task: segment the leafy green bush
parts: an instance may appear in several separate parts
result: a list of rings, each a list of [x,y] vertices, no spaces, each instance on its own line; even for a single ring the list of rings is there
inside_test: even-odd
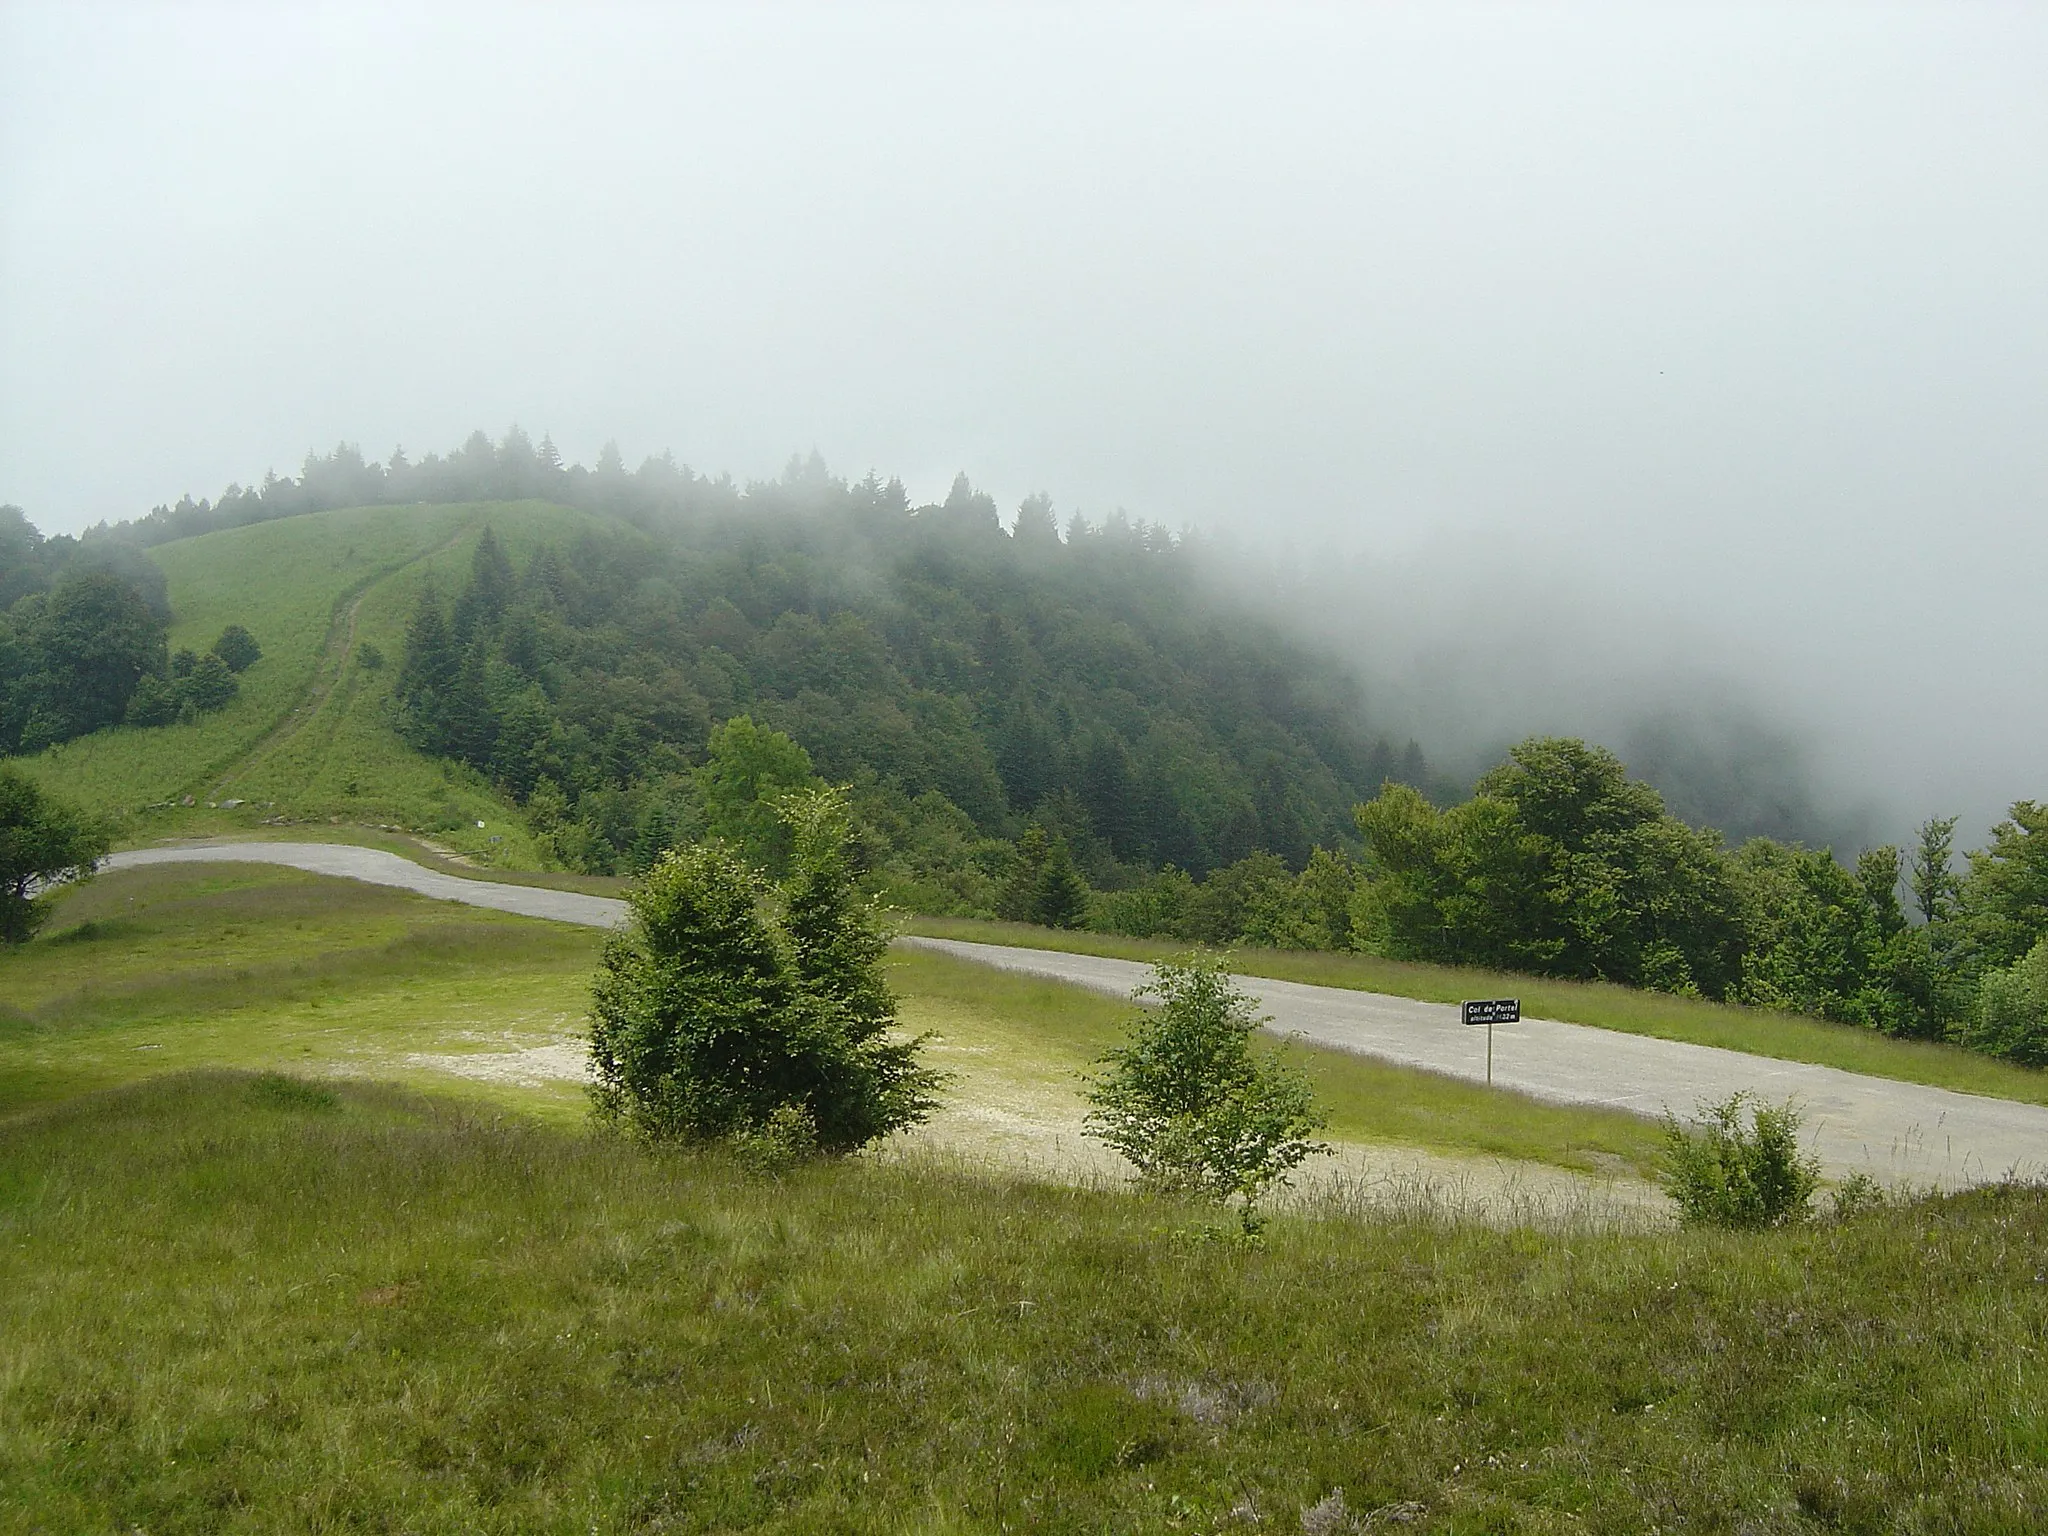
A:
[[[211,654],[218,657],[230,671],[239,674],[262,657],[261,648],[247,628],[240,624],[229,624],[211,648]]]
[[[2048,1065],[2048,938],[2044,938],[2012,967],[1987,972],[1982,978],[1975,1015],[1964,1022],[1960,1034],[1963,1043],[1993,1055],[2031,1066]]]
[[[667,852],[629,895],[633,923],[607,943],[593,990],[593,1100],[597,1116],[651,1139],[793,1145],[799,1124],[824,1154],[845,1153],[927,1117],[938,1077],[919,1061],[919,1043],[889,1040],[895,1004],[880,974],[887,939],[871,906],[855,893],[850,867],[848,814],[841,791],[803,791],[782,802],[792,848],[792,874],[776,889],[725,844],[713,842]]]
[[[1751,1230],[1778,1227],[1805,1218],[1819,1182],[1819,1160],[1800,1153],[1797,1133],[1804,1117],[1790,1104],[1770,1106],[1745,1090],[1718,1104],[1700,1106],[1701,1126],[1695,1131],[1666,1116],[1667,1145],[1660,1180],[1686,1224]]]
[[[98,858],[106,852],[109,840],[105,827],[72,807],[48,798],[35,783],[7,765],[0,764],[0,945],[27,941],[48,917],[47,891],[50,886],[90,875]]]
[[[1218,963],[1161,963],[1137,996],[1158,998],[1160,1007],[1135,1018],[1127,1042],[1102,1057],[1103,1075],[1089,1087],[1088,1130],[1132,1163],[1146,1184],[1161,1190],[1199,1194],[1222,1204],[1236,1199],[1248,1227],[1258,1199],[1311,1155],[1329,1148],[1309,1138],[1326,1123],[1303,1074],[1267,1053],[1254,1052],[1250,1038],[1264,1022],[1251,999]]]

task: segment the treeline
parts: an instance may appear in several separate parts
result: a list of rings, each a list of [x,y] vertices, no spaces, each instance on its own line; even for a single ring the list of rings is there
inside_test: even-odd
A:
[[[153,727],[222,707],[237,695],[237,675],[261,654],[246,628],[230,626],[207,654],[167,650],[169,614],[163,575],[143,554],[120,541],[45,538],[15,506],[0,507],[0,754],[31,753],[117,723]]]
[[[1201,873],[1263,849],[1299,863],[1318,845],[1351,840],[1350,807],[1390,777],[1428,783],[1421,752],[1369,736],[1350,678],[1206,594],[1170,533],[1113,519],[1101,530],[1071,522],[1064,540],[1044,499],[1028,500],[1007,532],[992,501],[961,478],[944,504],[912,510],[896,484],[846,484],[801,465],[788,482],[749,490],[743,516],[678,520],[654,537],[626,528],[539,551],[518,568],[486,531],[461,590],[426,594],[410,623],[396,689],[399,731],[421,750],[471,763],[530,809],[567,865],[596,870],[639,870],[699,818],[692,775],[711,727],[740,715],[799,740],[824,776],[853,785],[865,826],[886,836],[907,880],[937,882],[922,900],[973,909],[989,906],[1004,879],[1005,857],[976,844],[1010,842],[1032,824],[1061,839],[1097,886],[1122,886],[1166,862]]]
[[[1086,921],[1110,932],[1292,948],[1347,948],[1398,958],[1594,980],[1796,1011],[1907,1037],[1954,1040],[2027,1064],[2048,1064],[2048,808],[2026,800],[1957,866],[1953,817],[1927,821],[1911,850],[1871,848],[1846,867],[1828,851],[1756,837],[1728,850],[1718,835],[1672,818],[1654,788],[1630,778],[1613,754],[1574,740],[1534,739],[1515,748],[1466,801],[1444,810],[1396,784],[1357,808],[1361,855],[1319,849],[1299,871],[1263,855],[1196,880],[1169,868],[1131,889],[1093,896]],[[1044,922],[1043,910],[1013,914]]]

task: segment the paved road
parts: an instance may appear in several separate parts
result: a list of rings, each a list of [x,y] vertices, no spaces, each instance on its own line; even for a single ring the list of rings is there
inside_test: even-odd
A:
[[[2048,1108],[1549,1020],[1527,1019],[1495,1028],[1495,1084],[1553,1102],[1610,1106],[1644,1114],[1690,1113],[1697,1104],[1750,1088],[1773,1099],[1795,1098],[1806,1109],[1815,1148],[1833,1175],[1863,1168],[1884,1180],[1954,1188],[2018,1173],[2032,1177],[2048,1173]],[[1456,1007],[1364,992],[1241,976],[1273,1021],[1274,1032],[1474,1081],[1485,1077],[1485,1031],[1459,1025]],[[390,852],[339,844],[268,842],[201,844],[117,853],[102,866],[115,869],[174,862],[261,861],[411,890],[426,896],[556,921],[608,928],[625,916],[624,902],[601,897],[461,878],[431,871]],[[1015,971],[1041,975],[1125,996],[1148,974],[1143,964],[1094,956],[911,937],[900,942]]]
[[[1552,1102],[1609,1106],[1655,1117],[1669,1110],[1687,1118],[1701,1101],[1718,1101],[1746,1088],[1776,1100],[1794,1098],[1806,1109],[1813,1145],[1832,1175],[1862,1168],[1882,1180],[1953,1188],[2006,1176],[2048,1174],[2048,1108],[1545,1019],[1495,1027],[1493,1083]],[[1274,1032],[1474,1081],[1485,1080],[1486,1031],[1460,1025],[1457,1006],[1255,977],[1237,978],[1270,1016]],[[902,943],[1125,996],[1149,971],[1143,964],[1092,956],[925,938],[907,938]]]
[[[305,871],[409,890],[429,897],[526,916],[607,929],[622,920],[627,910],[623,901],[584,894],[462,878],[430,870],[391,852],[343,844],[278,842],[208,842],[115,853],[101,863],[101,869],[114,870],[170,863],[254,862],[285,865]]]

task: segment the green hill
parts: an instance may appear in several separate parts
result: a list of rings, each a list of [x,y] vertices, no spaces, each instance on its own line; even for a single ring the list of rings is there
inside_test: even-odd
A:
[[[456,847],[513,865],[531,865],[537,856],[514,809],[479,776],[412,751],[389,728],[389,701],[409,615],[429,582],[459,587],[484,526],[521,555],[587,533],[598,520],[570,509],[530,503],[344,509],[216,532],[161,545],[147,554],[167,580],[172,646],[202,647],[229,622],[240,622],[258,636],[264,655],[242,675],[240,695],[224,709],[189,722],[150,728],[114,727],[14,761],[51,791],[121,818],[129,836],[156,836],[254,826],[267,819],[396,825],[439,835]],[[225,812],[209,808],[227,801],[244,802]]]
[[[168,646],[199,653],[227,623],[247,627],[264,649],[227,707],[168,726],[92,726],[122,716],[118,678],[72,740],[28,759],[46,786],[126,819],[134,835],[259,821],[329,819],[437,833],[499,865],[628,874],[705,824],[699,767],[712,729],[741,714],[795,738],[821,775],[855,785],[876,858],[909,905],[990,912],[1013,868],[1011,841],[1034,823],[1071,851],[1095,885],[1116,889],[1167,863],[1199,873],[1264,852],[1299,866],[1314,847],[1353,842],[1350,809],[1390,776],[1423,777],[1421,757],[1370,735],[1355,682],[1334,660],[1298,648],[1214,589],[1179,538],[1120,518],[1059,533],[1042,498],[1026,502],[1013,533],[963,478],[945,504],[912,509],[896,484],[847,483],[801,465],[786,480],[745,488],[685,478],[650,505],[635,481],[581,483],[584,510],[533,500],[311,509],[218,527],[222,513],[172,516],[91,536],[70,558],[110,549],[161,583],[174,620]],[[66,696],[52,634],[64,598],[51,540],[19,630],[43,710]],[[134,646],[126,687],[164,663]]]

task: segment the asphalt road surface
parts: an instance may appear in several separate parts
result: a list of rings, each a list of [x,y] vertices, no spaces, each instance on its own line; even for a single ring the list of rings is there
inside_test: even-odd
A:
[[[2048,1172],[2048,1108],[1563,1022],[1527,1018],[1494,1028],[1493,1083],[1546,1101],[1611,1107],[1648,1115],[1690,1115],[1696,1106],[1747,1089],[1773,1100],[1794,1099],[1807,1113],[1807,1132],[1831,1176],[1864,1169],[1883,1181],[1954,1188],[2015,1175],[2034,1178]],[[1486,1029],[1460,1025],[1457,1008],[1387,995],[1240,976],[1279,1034],[1473,1081],[1485,1080]],[[118,869],[179,862],[263,862],[409,890],[429,897],[572,924],[609,928],[625,917],[625,903],[614,899],[458,877],[432,871],[390,852],[341,844],[254,842],[187,845],[116,853],[101,867]],[[1144,964],[1085,955],[926,938],[905,938],[899,943],[1125,996],[1149,974]]]

